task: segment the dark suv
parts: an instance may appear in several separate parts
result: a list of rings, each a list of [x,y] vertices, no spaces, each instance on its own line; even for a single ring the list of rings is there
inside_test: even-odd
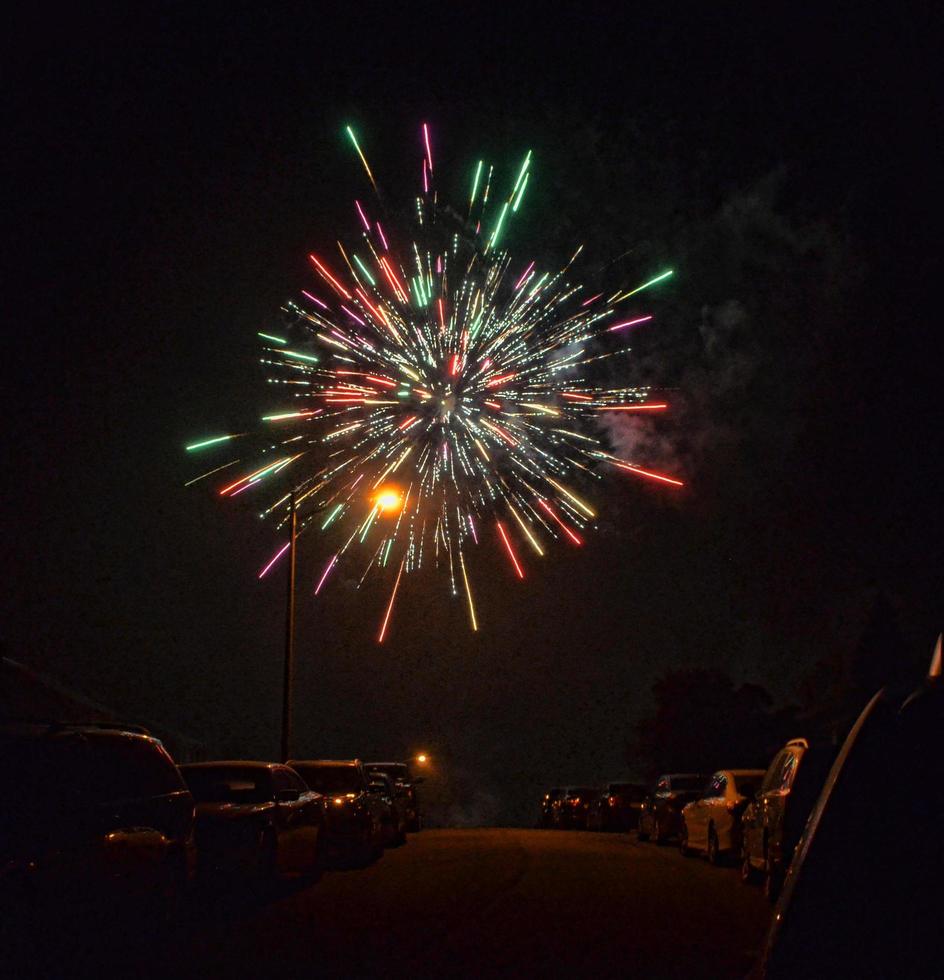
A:
[[[406,830],[410,832],[418,832],[422,825],[422,819],[416,786],[424,781],[422,777],[413,777],[406,763],[398,762],[369,762],[364,765],[368,773],[379,772],[387,776],[393,781],[396,794],[401,804],[406,810],[407,823]]]
[[[638,821],[643,799],[646,795],[646,788],[641,784],[621,782],[608,784],[591,804],[587,819],[588,830],[610,831],[634,829],[638,826]]]
[[[753,802],[749,804],[742,817],[742,879],[749,882],[762,874],[766,894],[774,901],[779,891],[784,875],[803,830],[806,820],[825,779],[828,768],[835,755],[835,749],[828,745],[811,745],[805,738],[790,740],[775,757],[768,769]]]
[[[159,741],[140,729],[101,725],[15,724],[0,727],[0,765],[5,790],[0,815],[0,906],[18,915],[3,915],[4,931],[17,929],[16,920],[37,923],[57,922],[56,908],[69,920],[88,914],[116,920],[119,913],[136,915],[139,922],[164,918],[181,895],[193,869],[194,802],[170,756]]]
[[[708,776],[700,774],[667,774],[660,776],[650,793],[644,798],[639,814],[637,828],[638,840],[645,841],[651,839],[657,844],[678,836],[682,826],[681,811],[686,804],[698,798],[707,783]]]
[[[330,859],[364,864],[380,856],[389,838],[390,807],[376,791],[372,792],[366,771],[360,760],[291,760],[286,764],[301,776],[310,789],[325,796],[325,821],[327,852]]]

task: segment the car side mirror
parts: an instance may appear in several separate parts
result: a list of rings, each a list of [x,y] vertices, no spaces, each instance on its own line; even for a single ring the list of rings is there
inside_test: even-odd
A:
[[[276,802],[284,803],[293,802],[297,802],[300,798],[301,792],[297,789],[289,788],[278,790],[276,794]]]

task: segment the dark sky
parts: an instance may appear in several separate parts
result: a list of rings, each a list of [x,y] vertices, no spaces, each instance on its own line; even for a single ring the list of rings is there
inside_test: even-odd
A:
[[[483,5],[351,7],[347,14],[265,14],[230,4],[211,11],[136,12],[91,5],[71,20],[38,11],[14,25],[3,98],[12,112],[4,163],[14,219],[3,250],[15,261],[7,329],[4,651],[135,717],[160,720],[222,752],[271,757],[277,751],[283,584],[254,578],[274,539],[250,511],[181,485],[196,472],[181,448],[191,439],[254,418],[272,402],[256,363],[255,331],[278,322],[280,303],[312,281],[304,256],[355,231],[350,201],[365,190],[342,127],[355,122],[389,195],[411,199],[419,122],[433,124],[443,191],[462,201],[471,163],[483,155],[509,170],[533,147],[536,170],[523,218],[505,245],[554,259],[582,240],[599,265],[624,252],[629,269],[677,268],[654,330],[640,340],[632,376],[674,389],[675,417],[647,430],[622,433],[690,482],[677,496],[613,478],[600,488],[601,530],[581,554],[559,551],[518,590],[494,576],[494,557],[475,562],[484,630],[475,636],[435,575],[408,581],[390,642],[380,649],[371,641],[386,588],[302,601],[298,627],[299,752],[321,755],[397,756],[425,747],[481,790],[469,813],[518,820],[543,784],[619,777],[631,724],[649,708],[652,680],[669,667],[713,664],[788,701],[816,660],[852,648],[878,592],[891,597],[910,647],[923,650],[941,625],[940,194],[941,133],[940,16],[921,6],[879,14],[713,7],[698,15],[587,4],[562,17],[548,8],[518,19]],[[324,554],[302,552],[299,578],[305,594]]]

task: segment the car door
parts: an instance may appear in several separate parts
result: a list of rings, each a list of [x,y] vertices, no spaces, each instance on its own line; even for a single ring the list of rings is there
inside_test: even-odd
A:
[[[278,766],[272,769],[273,796],[275,803],[275,821],[278,837],[278,862],[280,872],[294,872],[303,869],[306,845],[304,829],[304,800],[297,784],[297,778],[292,771],[285,767]]]
[[[707,830],[710,807],[715,791],[717,776],[713,776],[699,797],[685,808],[684,815],[689,847],[704,851],[707,847]]]

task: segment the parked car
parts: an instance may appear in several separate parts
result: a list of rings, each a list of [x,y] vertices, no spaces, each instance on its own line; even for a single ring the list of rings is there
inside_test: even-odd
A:
[[[593,787],[579,786],[565,788],[561,796],[555,801],[554,810],[553,825],[559,829],[587,829],[587,815],[591,803],[599,791]]]
[[[766,894],[773,902],[776,898],[807,819],[836,753],[834,748],[827,744],[810,744],[806,739],[798,738],[789,741],[772,761],[762,781],[754,801],[746,809],[742,819],[741,878],[747,883],[762,875]]]
[[[883,688],[870,700],[850,730],[828,774],[794,854],[774,913],[762,957],[752,976],[766,980],[808,980],[825,977],[931,977],[941,973],[944,845],[940,827],[944,803],[944,781],[941,777],[940,753],[944,738],[944,689],[941,678],[941,641],[939,637],[926,684],[907,698]]]
[[[299,774],[308,786],[325,797],[326,835],[326,850],[330,860],[363,864],[381,856],[388,832],[385,827],[387,807],[377,794],[370,792],[367,774],[361,761],[356,760],[289,760],[288,765]]]
[[[544,796],[541,803],[541,810],[539,820],[539,826],[546,828],[552,827],[554,823],[557,804],[564,792],[563,787],[552,787]]]
[[[404,796],[397,788],[393,780],[385,773],[377,771],[368,772],[368,790],[384,803],[385,807],[382,817],[384,833],[384,846],[400,846],[406,842],[407,822],[407,807]]]
[[[97,724],[13,724],[0,727],[0,765],[4,787],[0,826],[0,939],[22,941],[24,932],[40,931],[39,940],[48,945],[50,929],[88,917],[99,923],[122,921],[131,915],[136,929],[168,917],[184,892],[194,864],[194,801],[163,744],[138,727]]]
[[[640,841],[652,840],[659,844],[678,836],[682,824],[681,813],[683,806],[699,796],[705,785],[708,776],[701,774],[666,774],[661,776],[642,802],[637,828],[637,836]]]
[[[591,803],[588,811],[587,826],[589,830],[614,831],[634,829],[638,826],[638,820],[643,800],[646,794],[645,785],[635,783],[617,782],[608,784]]]
[[[416,786],[423,782],[423,777],[414,777],[411,773],[407,764],[399,762],[371,762],[365,764],[365,769],[369,772],[383,772],[394,780],[398,796],[403,798],[407,812],[407,832],[418,832],[422,826],[422,818],[417,793]]]
[[[741,821],[745,808],[750,804],[765,775],[765,770],[739,770],[719,770],[712,775],[701,795],[683,807],[681,813],[682,822],[679,833],[680,851],[686,856],[703,852],[712,864],[718,864],[726,856],[740,853],[742,829]]]
[[[311,792],[300,776],[285,766],[266,762],[220,761],[182,765],[180,770],[196,802],[196,837],[199,872],[233,872],[248,875],[258,881],[267,882],[283,874],[318,875],[322,866],[324,803],[320,794]]]

